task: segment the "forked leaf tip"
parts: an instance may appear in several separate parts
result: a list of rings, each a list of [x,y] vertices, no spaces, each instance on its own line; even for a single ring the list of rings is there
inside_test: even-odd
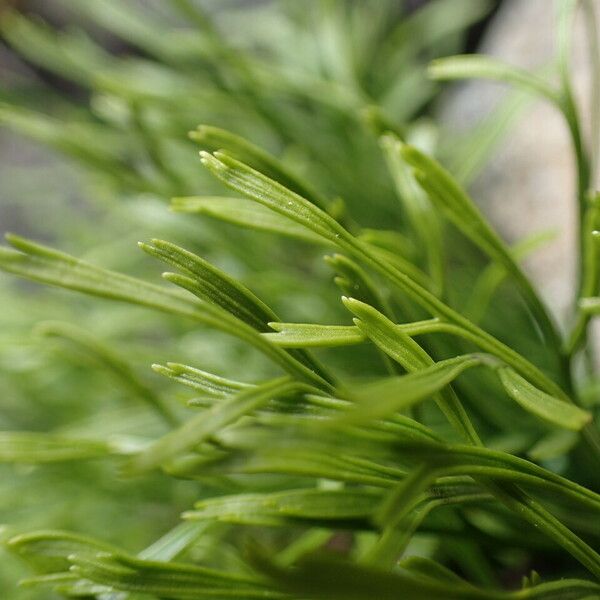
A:
[[[213,154],[207,151],[203,150],[201,150],[200,152],[199,150],[199,155],[202,162],[206,164],[213,164],[218,163],[217,159],[213,156]]]
[[[342,296],[342,301],[345,306],[351,310],[353,309],[365,307],[369,306],[365,303],[357,299],[352,297]]]

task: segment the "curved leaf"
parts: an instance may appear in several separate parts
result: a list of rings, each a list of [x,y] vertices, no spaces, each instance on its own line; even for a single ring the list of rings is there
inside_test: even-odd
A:
[[[524,409],[549,422],[560,427],[576,431],[581,429],[592,420],[592,415],[574,405],[555,398],[539,390],[512,369],[508,367],[499,367],[498,374],[503,385],[510,397],[523,407]]]
[[[171,205],[172,209],[177,212],[206,215],[210,217],[249,229],[269,232],[321,245],[328,244],[321,236],[316,235],[308,229],[285,218],[259,204],[253,203],[245,199],[229,197],[207,197],[196,197],[174,198]]]

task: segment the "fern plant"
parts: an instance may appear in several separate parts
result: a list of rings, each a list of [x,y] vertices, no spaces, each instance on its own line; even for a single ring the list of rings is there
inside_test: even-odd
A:
[[[120,198],[175,195],[170,206],[196,229],[172,225],[178,244],[153,237],[139,244],[141,251],[171,268],[160,285],[146,262],[134,262],[119,244],[101,260],[83,259],[14,234],[0,251],[0,269],[27,279],[136,307],[118,314],[96,311],[94,301],[78,311],[87,327],[54,320],[37,325],[37,335],[58,340],[72,351],[59,361],[80,402],[103,401],[88,374],[105,370],[132,405],[131,413],[79,408],[77,427],[5,427],[0,437],[0,458],[8,464],[71,468],[74,481],[102,488],[113,480],[130,481],[130,515],[119,488],[121,514],[98,516],[99,531],[31,530],[8,536],[6,546],[35,569],[25,584],[67,596],[104,599],[325,598],[599,598],[600,435],[594,393],[597,383],[587,332],[590,318],[599,310],[597,263],[598,196],[591,193],[593,146],[585,142],[570,83],[567,58],[574,2],[559,2],[558,83],[479,56],[438,57],[456,44],[455,36],[482,14],[484,3],[439,0],[391,28],[392,2],[322,2],[315,22],[292,2],[259,13],[265,20],[262,54],[230,47],[198,4],[174,0],[171,13],[199,28],[165,36],[159,21],[120,2],[73,3],[73,7],[145,51],[149,58],[111,58],[83,34],[56,34],[11,12],[3,16],[3,34],[23,55],[93,90],[92,109],[67,125],[7,98],[1,114],[10,126],[53,145],[79,161]],[[428,72],[434,80],[481,77],[503,81],[549,101],[565,116],[579,179],[580,282],[570,331],[562,332],[518,262],[543,236],[509,249],[464,191],[498,136],[493,115],[458,145],[425,121],[415,121],[435,88],[422,88],[421,52],[435,59]],[[162,537],[144,546],[118,529],[123,520],[146,532],[162,528]],[[149,494],[169,509],[158,526],[143,499]],[[210,117],[184,140],[180,130],[197,111]],[[78,376],[72,367],[73,351],[94,361]],[[216,15],[232,28],[249,14],[247,10]],[[138,362],[150,352],[156,356],[152,381]],[[106,322],[114,331],[124,327],[135,344],[101,332]],[[68,300],[52,296],[48,317],[55,317]],[[282,29],[299,41],[295,65]],[[195,172],[193,142],[199,146],[203,176]],[[403,67],[401,83],[391,82],[390,74]],[[254,142],[280,149],[281,159]],[[516,112],[513,98],[498,110]],[[81,522],[93,521],[98,502]],[[170,519],[182,510],[181,521],[171,526]]]

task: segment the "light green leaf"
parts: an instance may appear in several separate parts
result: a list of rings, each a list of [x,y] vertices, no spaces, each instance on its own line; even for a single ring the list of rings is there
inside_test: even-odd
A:
[[[507,453],[486,448],[457,444],[449,444],[421,439],[414,442],[407,440],[397,440],[396,446],[401,456],[417,466],[425,462],[436,468],[440,475],[466,475],[478,478],[492,478],[552,492],[577,503],[583,508],[600,512],[600,495],[588,489],[537,465],[529,461]]]
[[[559,395],[566,396],[559,386],[547,377],[535,366],[515,351],[471,322],[420,285],[396,266],[381,259],[369,244],[354,237],[326,213],[311,203],[247,166],[217,152],[214,156],[207,153],[201,153],[203,164],[227,186],[290,219],[308,228],[372,268],[435,317],[445,322],[455,335],[460,335],[469,339],[486,351],[502,359],[544,390]]]
[[[544,332],[545,336],[556,352],[560,353],[562,346],[561,338],[551,317],[529,281],[513,258],[508,248],[489,224],[469,197],[447,171],[432,159],[411,146],[403,145],[401,149],[401,155],[415,170],[415,177],[434,203],[447,217],[458,228],[493,260],[499,263],[514,279]]]
[[[18,535],[9,539],[6,544],[7,549],[24,559],[30,562],[38,569],[44,572],[68,571],[70,564],[66,557],[76,554],[82,556],[95,556],[101,552],[120,553],[117,548],[108,544],[86,536],[65,531],[51,530],[42,530]]]
[[[264,231],[281,235],[321,245],[328,244],[321,236],[316,235],[307,228],[297,224],[260,205],[244,199],[229,197],[214,197],[190,197],[176,198],[172,200],[171,208],[177,212],[206,215],[229,223],[253,230]]]
[[[427,557],[415,556],[410,556],[400,561],[399,566],[404,570],[409,571],[430,580],[435,580],[439,582],[448,584],[459,583],[462,585],[471,585],[468,581],[464,580],[449,569],[437,562]]]
[[[273,344],[287,348],[332,347],[358,344],[366,340],[366,336],[355,326],[344,326],[286,323],[273,322],[268,325],[278,333],[267,333],[261,334]]]
[[[269,323],[270,327],[278,332],[262,334],[274,344],[284,347],[330,347],[352,345],[363,343],[368,337],[356,326],[326,325],[291,323]],[[446,331],[446,327],[437,318],[409,323],[394,324],[396,328],[402,333],[410,337],[431,333]]]
[[[108,54],[103,51],[101,46],[95,44],[80,31],[76,32],[64,32],[57,34],[56,30],[45,25],[27,18],[15,11],[3,10],[0,20],[0,28],[4,38],[17,50],[30,61],[64,78],[70,79],[80,84],[89,85],[94,74],[107,66]]]
[[[151,244],[139,243],[140,248],[149,254],[162,260],[178,268],[186,275],[185,279],[179,276],[168,273],[164,275],[166,279],[187,289],[202,300],[215,304],[242,321],[254,328],[263,331],[268,331],[267,323],[277,319],[276,314],[247,288],[237,281],[198,256],[166,241],[153,239]]]
[[[507,64],[487,56],[481,55],[459,55],[435,60],[430,65],[428,71],[429,76],[438,80],[473,79],[473,78],[494,80],[520,87],[543,97],[555,104],[560,104],[560,95],[545,80],[522,69]]]
[[[196,130],[190,132],[189,137],[200,145],[205,150],[212,152],[219,151],[249,166],[253,169],[262,173],[323,209],[325,209],[328,203],[314,188],[290,172],[279,160],[243,138],[228,131],[219,128],[201,124]]]
[[[579,441],[579,437],[575,432],[562,429],[552,431],[537,441],[530,449],[527,454],[532,460],[539,461],[550,460],[568,454]]]
[[[163,561],[169,561],[182,553],[205,533],[210,526],[210,524],[182,522],[178,524],[171,530],[136,555],[142,560]]]
[[[574,405],[558,399],[543,392],[533,386],[525,379],[509,367],[501,367],[497,370],[501,381],[509,396],[526,410],[546,421],[563,428],[578,431],[591,421],[592,415]]]
[[[128,469],[137,472],[149,470],[198,445],[223,428],[233,423],[243,416],[252,412],[273,398],[287,394],[298,389],[299,385],[295,383],[288,377],[282,377],[256,386],[252,388],[243,390],[220,403],[210,410],[193,417],[179,428],[167,434],[155,442],[146,450],[132,458],[128,464]]]
[[[167,242],[154,239],[151,245],[140,243],[140,247],[148,253],[179,268],[185,274],[164,273],[163,277],[169,281],[186,289],[203,301],[218,306],[234,317],[260,332],[269,331],[268,323],[279,319],[275,313],[246,287],[209,263],[194,254]],[[331,381],[331,376],[325,373],[323,368],[310,356],[305,351],[297,350],[288,352],[295,359],[325,379]]]
[[[436,394],[466,370],[484,363],[485,357],[474,355],[466,355],[438,362],[431,366],[420,369],[407,375],[383,379],[348,391],[347,396],[358,403],[356,407],[348,411],[347,415],[341,417],[341,421],[358,423],[372,419],[378,419],[408,408]]]
[[[49,146],[79,161],[94,172],[99,172],[107,176],[119,187],[127,187],[147,191],[148,187],[144,180],[129,166],[122,159],[122,149],[125,142],[121,136],[94,123],[81,121],[66,123],[42,113],[5,103],[0,103],[0,123],[6,125],[17,132]],[[118,153],[114,148],[120,148]]]
[[[68,558],[72,564],[71,572],[83,580],[88,580],[121,591],[140,592],[154,596],[190,600],[205,600],[217,598],[278,598],[282,595],[270,591],[267,583],[260,576],[229,572],[183,563],[149,561],[131,557],[123,554],[102,553],[92,557],[75,554]]]
[[[220,497],[202,501],[195,504],[195,510],[183,514],[184,519],[216,519],[221,521],[246,524],[280,526],[290,524],[326,523],[333,527],[346,527],[354,524],[360,528],[369,527],[368,519],[377,503],[382,497],[381,491],[355,488],[335,490],[305,489],[263,494],[242,494]]]
[[[86,293],[97,296],[134,303],[171,313],[187,316],[194,316],[198,303],[181,292],[153,285],[140,280],[94,266],[62,252],[32,242],[11,234],[7,236],[7,240],[16,250],[0,248],[0,269],[43,283]]]
[[[176,477],[201,478],[213,474],[253,475],[260,474],[274,474],[325,479],[351,484],[388,488],[404,475],[403,470],[387,466],[365,458],[354,456],[351,447],[345,451],[338,446],[323,444],[312,445],[306,442],[301,445],[283,444],[275,442],[267,448],[254,448],[234,450],[235,444],[227,444],[227,452],[212,456],[207,452],[202,452],[198,457],[185,457],[168,466],[168,472]],[[293,440],[299,439],[290,434]]]
[[[166,366],[155,364],[152,367],[154,371],[160,374],[171,378],[185,385],[193,388],[211,396],[221,398],[225,398],[238,393],[240,391],[254,387],[253,385],[240,382],[224,378],[189,366],[176,363],[167,363]]]
[[[388,530],[396,528],[402,520],[405,515],[413,508],[421,497],[424,496],[427,489],[436,477],[436,472],[427,465],[422,465],[410,471],[404,479],[386,496],[377,509],[374,520],[381,529]]]
[[[401,144],[400,140],[391,134],[387,134],[380,138],[380,144],[389,170],[396,187],[397,193],[406,214],[420,242],[419,246],[423,248],[426,254],[430,275],[436,285],[436,291],[441,291],[443,284],[442,234],[438,215],[433,212],[431,202],[416,181],[411,170],[401,158],[400,154]]]
[[[23,463],[32,464],[79,460],[86,460],[111,455],[112,449],[106,442],[83,439],[76,439],[47,433],[14,431],[2,431],[0,435],[0,462],[11,463]]]
[[[93,295],[132,303],[191,318],[204,324],[239,338],[258,349],[287,371],[303,379],[329,389],[329,384],[311,368],[304,365],[280,348],[271,344],[254,329],[219,307],[209,303],[199,301],[179,291],[164,288],[130,277],[94,266],[64,253],[39,245],[11,234],[7,239],[18,251],[0,247],[0,269],[40,282]]]
[[[343,298],[344,305],[356,316],[355,323],[375,345],[410,372],[417,371],[434,363],[431,357],[411,338],[397,327],[388,319],[372,307],[351,298]],[[479,438],[465,410],[450,387],[435,396],[436,402],[447,418],[465,438],[479,444]]]
[[[340,236],[347,234],[343,228],[331,217],[308,200],[246,165],[221,152],[216,152],[212,154],[202,151],[201,156],[202,163],[219,179],[227,186],[253,199],[264,206],[311,230],[325,240],[335,244]]]

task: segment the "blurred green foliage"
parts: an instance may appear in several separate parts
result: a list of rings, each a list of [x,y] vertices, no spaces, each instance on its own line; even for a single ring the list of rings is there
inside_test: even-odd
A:
[[[77,87],[72,98],[15,73],[0,95],[0,120],[11,130],[54,149],[56,157],[45,170],[18,165],[2,190],[10,200],[3,208],[29,237],[45,240],[62,253],[14,236],[0,254],[0,268],[37,281],[125,302],[112,303],[2,278],[0,319],[0,380],[4,394],[0,439],[2,536],[13,553],[3,553],[0,582],[16,598],[48,598],[48,589],[85,598],[396,598],[595,598],[600,570],[597,426],[592,421],[593,372],[571,379],[597,293],[595,230],[597,201],[588,199],[587,149],[577,141],[578,118],[565,75],[560,88],[481,58],[442,59],[463,50],[466,31],[490,10],[483,0],[436,0],[413,12],[393,0],[234,2],[61,1],[73,26],[60,30],[6,8],[0,14],[0,32],[19,58]],[[582,310],[567,346],[517,261],[548,238],[546,233],[507,249],[462,189],[473,179],[525,101],[519,90],[461,139],[449,135],[432,117],[442,78],[491,77],[542,93],[562,111],[573,135],[580,176],[579,204],[582,218]],[[145,252],[179,270],[160,286],[156,264],[134,246],[139,239]],[[29,561],[42,585],[16,590],[16,580],[31,574],[14,555]],[[110,53],[98,40],[108,34],[128,47],[124,54]],[[568,27],[571,3],[563,2],[562,27]]]

